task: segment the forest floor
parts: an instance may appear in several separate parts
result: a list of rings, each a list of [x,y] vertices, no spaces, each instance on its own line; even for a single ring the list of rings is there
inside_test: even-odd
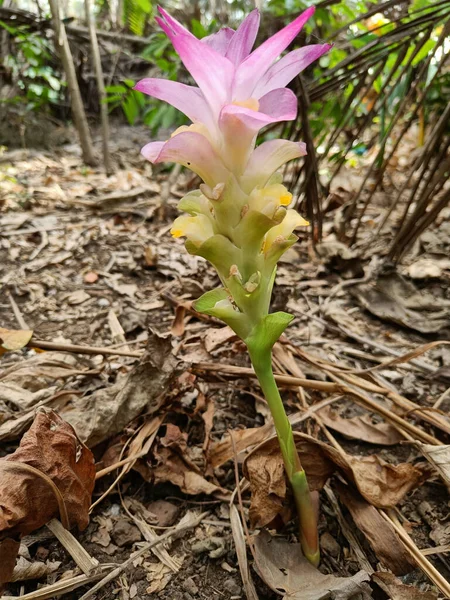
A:
[[[63,598],[158,598],[162,600],[235,599],[253,596],[268,600],[280,594],[298,600],[363,598],[428,600],[445,597],[439,577],[450,577],[449,452],[450,348],[443,342],[422,347],[436,340],[450,340],[450,230],[447,213],[422,238],[398,270],[379,268],[385,244],[381,238],[361,259],[344,251],[333,235],[334,212],[328,213],[320,259],[312,250],[306,231],[282,261],[277,276],[272,309],[289,311],[297,317],[273,352],[276,372],[285,375],[280,384],[312,487],[320,491],[321,573],[337,576],[333,581],[311,572],[294,545],[296,525],[266,404],[250,371],[246,350],[228,327],[193,312],[190,302],[218,283],[212,270],[202,259],[188,255],[180,241],[172,239],[169,232],[179,198],[196,182],[187,174],[176,178],[164,169],[154,172],[138,153],[147,140],[144,130],[123,128],[114,133],[115,175],[108,177],[100,169],[83,167],[76,144],[53,150],[17,150],[0,156],[0,327],[33,330],[33,339],[54,343],[54,349],[39,350],[38,345],[3,355],[0,373],[0,436],[2,457],[14,451],[40,406],[55,410],[94,452],[97,471],[113,467],[96,480],[89,526],[76,536],[90,556],[109,569],[123,564],[146,543],[167,532],[175,533],[164,544],[138,557],[100,590],[89,595],[100,575],[63,594]],[[45,598],[45,586],[64,580],[71,582],[83,572],[46,527],[23,538],[15,582],[7,588],[6,597]],[[63,351],[75,343],[87,347],[86,353]],[[247,537],[247,525],[251,536],[266,526],[272,536]],[[236,471],[241,479],[241,495],[236,494]]]

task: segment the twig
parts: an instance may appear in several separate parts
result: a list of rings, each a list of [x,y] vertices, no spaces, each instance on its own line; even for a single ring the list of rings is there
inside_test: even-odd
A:
[[[104,571],[108,570],[112,567],[109,565],[100,565],[101,572],[90,576],[80,575],[60,581],[37,590],[20,596],[24,600],[45,600],[67,594],[72,591],[91,583],[102,577]],[[0,600],[17,600],[17,596],[2,596]]]
[[[30,329],[27,324],[23,317],[21,312],[18,306],[10,292],[8,290],[7,294],[15,317],[21,329],[25,330],[29,330]]]
[[[135,560],[150,550],[155,546],[169,539],[174,535],[192,528],[200,524],[203,518],[209,514],[208,512],[203,512],[192,522],[181,526],[173,530],[168,531],[160,536],[155,540],[146,544],[121,565],[119,566],[109,573],[80,598],[80,600],[87,600],[93,596],[97,592],[110,582],[114,580],[130,566],[132,565]]]
[[[59,343],[36,340],[32,338],[26,346],[33,348],[37,348],[45,350],[50,350],[70,352],[91,355],[113,355],[140,358],[143,356],[144,352],[130,352],[112,349],[107,347],[99,347]]]
[[[65,529],[59,520],[53,519],[47,523],[47,527],[55,536],[68,552],[78,566],[86,576],[94,575],[99,569],[99,564],[98,560],[90,556],[89,554],[69,530]]]

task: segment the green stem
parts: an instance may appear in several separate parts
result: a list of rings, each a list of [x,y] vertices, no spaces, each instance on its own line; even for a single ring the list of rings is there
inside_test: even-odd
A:
[[[271,356],[271,349],[254,348],[248,347],[251,360],[265,397],[268,403],[273,419],[281,450],[284,462],[285,470],[293,491],[299,517],[300,531],[300,539],[305,557],[314,565],[318,565],[320,558],[316,511],[313,503],[305,474],[296,447],[291,425],[287,417],[279,391],[273,375]]]

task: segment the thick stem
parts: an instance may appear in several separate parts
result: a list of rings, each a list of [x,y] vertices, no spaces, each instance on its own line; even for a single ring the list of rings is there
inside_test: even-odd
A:
[[[249,348],[250,358],[271,412],[283,457],[286,473],[292,488],[299,517],[300,533],[300,539],[305,557],[314,565],[318,565],[320,558],[316,512],[306,478],[296,447],[291,425],[287,417],[279,391],[273,375],[271,359],[271,349]]]

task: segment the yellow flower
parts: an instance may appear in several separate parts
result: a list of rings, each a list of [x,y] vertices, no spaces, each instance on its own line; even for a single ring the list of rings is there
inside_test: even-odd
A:
[[[296,228],[302,226],[306,226],[310,224],[293,209],[288,209],[283,221],[279,224],[270,229],[266,235],[263,248],[263,252],[267,252],[271,248],[273,244],[279,241],[281,242],[285,242]]]
[[[250,195],[249,207],[270,217],[271,218],[277,209],[281,206],[288,206],[292,199],[292,194],[281,184],[272,184],[262,188],[255,188]]]
[[[214,235],[214,232],[212,224],[209,218],[204,215],[200,214],[195,216],[183,215],[177,218],[174,222],[170,232],[174,238],[185,237],[199,248],[207,239]]]

